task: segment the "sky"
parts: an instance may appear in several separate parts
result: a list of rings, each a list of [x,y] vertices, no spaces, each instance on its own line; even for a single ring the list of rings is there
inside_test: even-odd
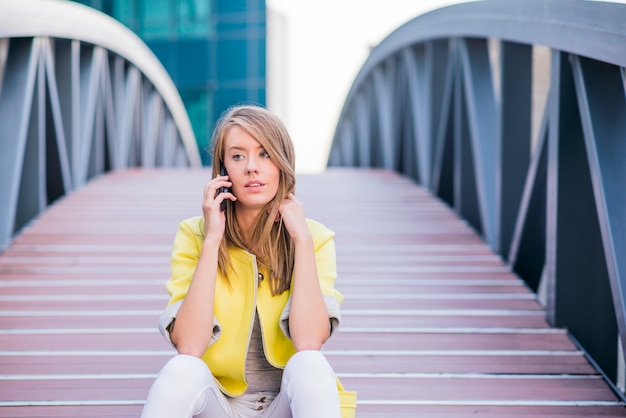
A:
[[[312,1],[266,0],[267,7],[284,17],[286,66],[285,73],[286,86],[285,103],[279,111],[272,109],[270,101],[267,106],[280,116],[290,133],[296,149],[296,171],[303,173],[316,173],[324,170],[338,117],[352,82],[366,59],[371,49],[402,24],[425,12],[462,1],[444,0],[318,0]]]

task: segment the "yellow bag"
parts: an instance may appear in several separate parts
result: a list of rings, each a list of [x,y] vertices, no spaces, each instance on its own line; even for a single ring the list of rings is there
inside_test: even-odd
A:
[[[357,398],[357,392],[353,391],[346,391],[343,386],[341,382],[337,378],[337,382],[339,393],[339,397],[341,413],[342,418],[356,418]]]

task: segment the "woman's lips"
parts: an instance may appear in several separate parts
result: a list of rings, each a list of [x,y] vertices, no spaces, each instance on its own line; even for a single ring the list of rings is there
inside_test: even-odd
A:
[[[265,184],[261,182],[257,181],[250,181],[245,184],[245,188],[252,191],[261,189]]]

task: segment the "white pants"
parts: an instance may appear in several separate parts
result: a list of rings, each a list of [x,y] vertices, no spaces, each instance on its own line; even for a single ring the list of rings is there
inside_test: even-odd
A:
[[[281,418],[340,418],[339,398],[334,372],[324,356],[318,351],[301,351],[292,356],[285,368],[279,393],[274,399],[266,393],[248,394],[234,398],[226,396],[218,389],[215,380],[206,364],[199,358],[186,355],[178,355],[171,359],[161,370],[150,391],[141,418],[242,418],[246,417]]]

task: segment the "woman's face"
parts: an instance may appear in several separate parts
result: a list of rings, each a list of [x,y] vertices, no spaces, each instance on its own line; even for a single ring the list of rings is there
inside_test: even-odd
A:
[[[280,178],[280,171],[260,143],[244,130],[237,126],[233,126],[227,132],[224,145],[224,164],[232,185],[232,192],[237,198],[236,205],[240,205],[245,210],[260,210],[276,196]]]

